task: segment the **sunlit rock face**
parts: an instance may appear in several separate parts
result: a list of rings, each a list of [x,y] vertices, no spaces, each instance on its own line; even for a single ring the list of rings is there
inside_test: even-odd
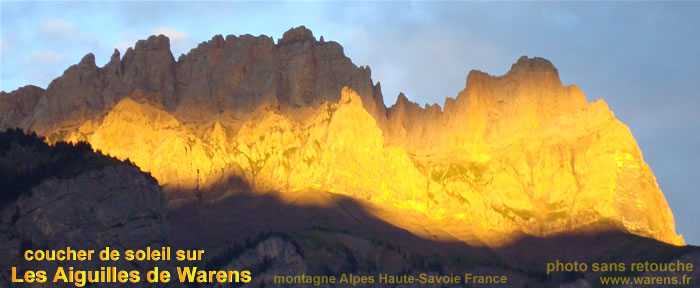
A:
[[[512,227],[534,234],[543,234],[607,222],[619,223],[631,232],[678,244],[683,243],[683,239],[675,234],[672,214],[629,129],[616,119],[603,100],[589,103],[578,87],[561,85],[556,68],[546,59],[521,57],[505,75],[496,77],[477,71],[470,72],[465,89],[454,99],[446,99],[443,114],[436,107],[426,106],[424,110],[400,95],[395,105],[388,109],[388,142],[406,149],[416,165],[446,192],[476,208],[467,217],[477,218],[491,228]]]
[[[555,67],[546,59],[521,57],[504,76],[493,76],[475,70],[469,73],[465,89],[455,98],[447,98],[442,109],[437,105],[420,107],[402,94],[391,108],[385,108],[379,85],[373,85],[368,68],[357,68],[343,53],[340,44],[316,40],[308,29],[301,27],[288,31],[277,43],[267,36],[216,36],[175,61],[170,52],[167,38],[160,36],[141,41],[120,60],[118,50],[105,67],[95,67],[91,54],[52,83],[46,91],[31,86],[0,95],[3,128],[17,126],[36,131],[50,139],[85,140],[104,152],[131,161],[152,174],[167,191],[192,191],[186,197],[208,198],[203,193],[214,186],[226,190],[227,178],[242,177],[258,192],[273,190],[291,193],[309,189],[347,195],[361,200],[423,214],[434,221],[425,226],[438,226],[447,223],[486,233],[548,235],[574,229],[614,225],[633,233],[680,245],[684,240],[675,233],[673,216],[629,129],[616,119],[602,99],[589,103],[578,87],[562,85]],[[385,219],[398,224],[402,219]],[[461,233],[451,227],[453,236]]]

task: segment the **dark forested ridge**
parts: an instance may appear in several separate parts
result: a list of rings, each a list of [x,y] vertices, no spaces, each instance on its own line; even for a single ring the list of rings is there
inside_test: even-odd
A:
[[[33,132],[29,134],[20,129],[8,129],[0,133],[0,206],[17,198],[21,195],[31,193],[31,188],[37,185],[46,179],[54,177],[61,179],[71,178],[91,169],[98,169],[123,162],[133,165],[129,160],[123,161],[105,155],[99,151],[93,151],[89,143],[79,142],[74,144],[65,142],[57,142],[53,145],[47,144],[44,138],[38,136]],[[156,180],[150,177],[155,182]]]

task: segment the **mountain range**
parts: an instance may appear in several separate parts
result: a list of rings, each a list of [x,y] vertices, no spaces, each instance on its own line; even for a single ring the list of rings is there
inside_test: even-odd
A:
[[[303,26],[288,30],[278,42],[267,36],[215,36],[175,60],[167,37],[160,35],[139,41],[122,56],[117,49],[104,67],[98,67],[90,53],[43,89],[32,85],[0,94],[0,129],[19,128],[43,136],[48,144],[88,142],[93,149],[121,160],[127,160],[156,179],[166,204],[169,224],[156,229],[162,242],[193,248],[204,248],[221,257],[231,254],[229,263],[259,265],[265,257],[277,259],[269,273],[337,271],[447,271],[467,267],[511,275],[521,285],[547,286],[546,281],[588,283],[592,274],[571,274],[554,280],[529,264],[555,259],[579,259],[565,248],[591,249],[580,261],[612,256],[643,260],[651,250],[664,260],[700,261],[700,251],[685,245],[682,235],[676,234],[673,215],[629,128],[615,117],[603,100],[589,101],[576,85],[563,86],[555,66],[545,58],[521,56],[506,74],[497,77],[474,69],[467,76],[464,90],[441,104],[420,106],[401,94],[390,108],[385,105],[379,82],[373,83],[370,67],[358,67],[345,56],[341,44],[316,38]],[[449,265],[428,255],[455,254]],[[521,247],[533,248],[530,255]],[[320,267],[335,262],[337,267]]]

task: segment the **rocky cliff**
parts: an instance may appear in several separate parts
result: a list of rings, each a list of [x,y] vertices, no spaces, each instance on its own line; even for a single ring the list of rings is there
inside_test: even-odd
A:
[[[2,106],[2,127],[19,127],[36,131],[43,135],[73,130],[87,119],[92,119],[112,108],[123,98],[141,99],[158,103],[185,122],[199,122],[217,117],[238,119],[259,106],[282,107],[315,107],[326,101],[338,102],[342,86],[348,86],[364,95],[366,108],[374,115],[383,115],[385,110],[379,86],[372,84],[369,68],[355,66],[343,53],[343,48],[336,42],[316,41],[310,30],[302,26],[288,31],[276,44],[271,37],[245,35],[224,37],[218,35],[175,60],[170,50],[169,38],[161,35],[139,41],[121,57],[117,49],[104,67],[96,67],[94,54],[88,54],[76,65],[70,67],[45,90],[34,86],[23,87],[11,93],[1,92],[0,99]],[[17,101],[19,95],[25,100]]]
[[[1,133],[0,166],[3,172],[0,208],[0,283],[10,283],[10,269],[15,266],[21,271],[27,269],[55,271],[60,262],[55,261],[25,261],[23,252],[28,249],[90,249],[98,251],[107,247],[117,250],[167,246],[171,241],[165,198],[155,180],[131,164],[118,161],[95,153],[87,146],[72,147],[66,143],[52,148],[37,138],[10,131]],[[81,262],[75,261],[61,262],[60,266],[72,266],[76,269],[94,270],[105,265],[97,259]],[[148,264],[119,261],[112,265],[124,270],[144,270]]]
[[[215,187],[226,191],[226,178],[243,177],[256,192],[274,190],[288,192],[317,189],[418,213],[433,220],[425,226],[453,223],[448,233],[462,235],[459,227],[506,235],[521,233],[543,236],[591,226],[618,226],[632,233],[680,245],[684,240],[675,233],[673,216],[629,129],[616,119],[602,99],[589,103],[578,87],[561,85],[556,68],[546,59],[521,57],[505,75],[496,77],[475,70],[469,73],[465,89],[454,99],[447,98],[442,109],[438,105],[420,107],[401,94],[392,108],[385,108],[379,84],[373,85],[369,68],[354,66],[336,42],[317,41],[308,29],[301,27],[289,30],[276,42],[267,36],[216,36],[175,60],[170,52],[168,39],[161,35],[140,41],[121,58],[117,50],[107,65],[97,68],[91,53],[44,89],[30,86],[0,95],[1,127],[22,127],[46,136],[50,140],[88,141],[94,147],[121,159],[128,158],[157,179],[172,199],[193,198],[214,201],[202,193]],[[190,195],[177,195],[170,191],[190,191]],[[389,215],[388,222],[401,224]],[[467,236],[455,236],[467,242]]]

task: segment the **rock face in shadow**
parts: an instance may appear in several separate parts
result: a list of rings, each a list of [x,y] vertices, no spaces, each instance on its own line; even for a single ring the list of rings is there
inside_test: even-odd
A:
[[[26,269],[40,269],[52,274],[60,264],[55,261],[31,262],[24,259],[24,251],[28,249],[91,249],[98,251],[106,247],[120,250],[167,246],[172,241],[167,214],[167,207],[164,196],[155,180],[135,166],[102,156],[89,155],[68,160],[73,164],[53,163],[51,161],[67,151],[56,152],[58,148],[48,146],[40,141],[32,145],[15,140],[3,144],[0,163],[3,169],[3,180],[10,176],[9,184],[20,182],[31,183],[27,186],[3,184],[3,189],[10,187],[29,187],[29,190],[2,191],[3,201],[0,205],[0,283],[10,283],[10,267],[18,267],[22,272]],[[78,269],[98,269],[105,264],[96,260],[84,262],[62,262],[60,266],[64,266],[68,263]],[[116,268],[127,270],[139,270],[145,268],[123,261],[112,263]],[[46,171],[46,167],[55,167],[63,164],[64,171]],[[22,165],[11,164],[19,159],[23,161]],[[19,193],[7,198],[7,193]],[[60,149],[74,150],[78,148],[67,148]],[[90,150],[81,153],[95,153]],[[72,173],[67,170],[78,169]],[[55,173],[51,177],[46,173]]]
[[[176,72],[178,97],[178,106],[175,110],[187,119],[207,118],[222,112],[248,112],[261,105],[268,105],[272,107],[315,107],[327,101],[336,103],[340,98],[340,90],[346,85],[360,93],[365,101],[367,110],[374,115],[384,115],[384,108],[381,92],[372,84],[369,67],[357,67],[344,55],[342,46],[335,42],[318,42],[309,30],[302,26],[287,31],[276,45],[272,38],[264,36],[256,37],[249,35],[223,37],[218,35],[179,58]]]
[[[2,106],[2,128],[18,127],[44,135],[73,129],[86,119],[91,119],[112,108],[124,97],[143,99],[160,104],[186,122],[195,122],[226,112],[235,115],[244,114],[262,105],[300,107],[315,107],[327,101],[338,102],[342,86],[349,86],[363,95],[368,111],[377,116],[385,114],[380,88],[372,83],[369,68],[356,66],[344,55],[342,46],[335,42],[318,42],[309,29],[301,26],[285,33],[276,45],[268,36],[256,37],[249,35],[223,37],[219,35],[193,49],[175,61],[170,49],[169,39],[161,35],[138,41],[133,49],[129,48],[120,60],[120,52],[116,49],[109,62],[102,68],[95,66],[94,54],[88,54],[76,65],[70,67],[45,90],[35,87],[24,88],[0,95]],[[16,101],[20,97],[28,100]]]
[[[509,244],[498,247],[471,246],[455,238],[448,240],[417,235],[378,218],[374,214],[378,208],[348,197],[321,191],[299,191],[297,197],[290,197],[288,192],[272,192],[264,194],[241,192],[201,203],[192,203],[173,209],[172,219],[175,242],[185,248],[197,247],[207,249],[207,269],[230,269],[248,267],[254,276],[250,287],[303,287],[311,285],[294,285],[274,284],[274,276],[331,275],[339,277],[343,274],[368,275],[375,277],[375,284],[360,284],[356,287],[444,287],[439,284],[389,285],[377,285],[378,274],[386,273],[393,275],[462,275],[469,272],[478,275],[506,275],[509,283],[503,287],[596,287],[603,276],[690,276],[693,280],[692,285],[700,284],[700,272],[696,270],[685,273],[637,273],[625,272],[607,273],[588,271],[584,273],[566,272],[546,273],[547,263],[561,262],[596,263],[624,263],[628,266],[635,262],[670,263],[676,262],[700,264],[700,250],[696,247],[686,246],[680,247],[630,234],[618,227],[604,225],[548,237],[534,237],[522,235]],[[408,222],[413,216],[400,211],[392,210]],[[230,181],[243,191],[247,191],[246,187],[238,181]],[[319,287],[347,287],[346,283]],[[324,201],[317,199],[326,197],[332,200]]]
[[[104,67],[97,67],[91,53],[44,89],[28,87],[0,95],[1,127],[22,127],[46,136],[48,140],[87,141],[94,147],[121,159],[128,158],[158,179],[171,200],[206,199],[202,192],[214,187],[226,188],[228,176],[241,176],[257,191],[277,190],[289,192],[316,189],[423,214],[432,221],[424,225],[449,225],[448,232],[467,242],[471,234],[533,235],[545,236],[589,226],[614,223],[635,234],[679,245],[685,242],[675,231],[673,216],[628,127],[616,119],[603,100],[589,102],[578,87],[562,85],[556,68],[547,59],[521,57],[504,76],[492,76],[476,70],[468,74],[465,89],[455,98],[446,99],[442,109],[437,105],[420,107],[401,94],[392,108],[385,108],[379,84],[373,84],[369,68],[355,66],[336,42],[318,41],[304,26],[289,30],[277,42],[266,36],[216,36],[175,60],[169,49],[169,40],[161,35],[141,40],[120,59],[118,50]],[[167,191],[191,191],[191,195],[176,195]],[[466,233],[454,227],[479,227]]]

